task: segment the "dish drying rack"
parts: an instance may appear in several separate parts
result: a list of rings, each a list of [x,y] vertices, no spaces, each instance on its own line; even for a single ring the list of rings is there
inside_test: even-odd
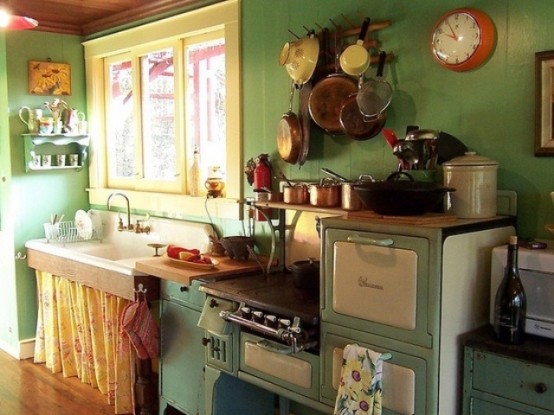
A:
[[[48,223],[44,224],[45,230],[45,235],[48,242],[67,243],[95,240],[102,240],[102,227],[93,225],[90,238],[84,237],[80,234],[74,221],[63,221],[52,224]]]

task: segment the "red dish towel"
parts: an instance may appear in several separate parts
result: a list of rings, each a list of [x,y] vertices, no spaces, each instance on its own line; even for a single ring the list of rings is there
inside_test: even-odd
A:
[[[159,345],[160,337],[159,328],[151,314],[146,299],[139,299],[139,300],[128,304],[123,311],[122,315],[121,326],[123,330],[127,333],[137,353],[139,359],[157,358],[159,355]]]

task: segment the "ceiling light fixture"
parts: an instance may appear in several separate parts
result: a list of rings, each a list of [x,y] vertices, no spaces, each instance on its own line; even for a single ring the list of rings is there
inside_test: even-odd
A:
[[[24,16],[13,14],[9,8],[2,4],[0,4],[0,30],[23,30],[35,28],[38,24],[38,21],[32,18]]]

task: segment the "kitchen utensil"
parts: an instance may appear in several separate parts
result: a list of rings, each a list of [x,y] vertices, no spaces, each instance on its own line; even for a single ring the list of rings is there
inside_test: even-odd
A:
[[[399,159],[402,170],[411,170],[413,165],[418,162],[418,154],[412,142],[404,140],[400,140],[393,148],[393,153]]]
[[[390,104],[392,97],[392,87],[388,82],[382,79],[383,75],[384,66],[386,59],[386,52],[381,50],[379,57],[377,73],[376,77],[365,82],[361,87],[356,98],[360,109],[366,120],[370,121],[378,117]]]
[[[497,176],[498,162],[482,156],[477,155],[475,152],[468,152],[463,156],[457,157],[447,162],[443,163],[444,183],[447,186],[456,188],[456,193],[449,196],[446,210],[461,218],[486,218],[496,216],[497,210]]]
[[[296,288],[312,291],[315,295],[319,290],[320,280],[320,262],[315,260],[311,257],[306,260],[296,261],[291,264],[289,268],[293,277],[293,283]]]
[[[394,130],[390,129],[383,128],[381,131],[391,149],[394,149],[399,140]]]
[[[294,164],[298,161],[298,159],[302,145],[302,128],[299,120],[296,114],[292,111],[292,107],[295,89],[296,89],[294,82],[292,80],[289,97],[289,110],[281,118],[278,125],[277,142],[278,151],[282,159],[286,162]]]
[[[315,124],[327,132],[334,135],[343,135],[344,131],[340,123],[340,110],[345,99],[351,94],[357,91],[358,87],[355,79],[341,72],[338,63],[338,52],[335,55],[335,72],[318,81],[314,86],[310,94],[308,106],[311,117]],[[339,50],[337,35],[338,28],[335,32],[335,51]],[[325,56],[330,55],[330,51],[326,51]]]
[[[438,154],[437,163],[442,164],[446,161],[448,161],[456,157],[463,156],[468,150],[467,146],[457,138],[445,132],[441,131],[439,134],[437,141],[437,156]]]
[[[430,182],[423,182],[415,181],[408,175],[411,180],[395,180],[399,177],[399,173],[393,173],[384,181],[367,182],[353,186],[366,208],[382,215],[396,215],[400,216],[415,215],[421,215],[427,212],[434,211],[438,211],[442,206],[443,200],[446,193],[455,191],[455,189]],[[401,171],[400,175],[407,175]]]
[[[333,207],[341,205],[341,187],[336,181],[328,177],[321,180],[320,184],[313,184],[309,186],[309,193],[310,203],[312,206],[325,207]]]
[[[291,186],[285,186],[283,189],[283,199],[284,203],[291,204],[307,204],[309,201],[309,195],[307,186],[302,184],[296,184]]]
[[[319,55],[319,41],[314,32],[310,30],[306,36],[295,41],[285,43],[279,55],[279,61],[280,65],[284,65],[289,75],[295,84],[302,85],[309,81],[315,70]]]
[[[351,181],[329,169],[325,168],[321,168],[321,171],[338,180],[341,182],[341,208],[347,210],[351,211],[360,210],[364,207],[359,197],[355,191],[353,191],[353,185],[359,184],[370,181],[374,181],[373,177],[369,175],[360,175],[358,179],[354,181]]]
[[[439,136],[439,132],[437,130],[427,129],[419,129],[415,130],[411,130],[408,132],[404,141],[411,144],[417,154],[417,160],[413,160],[410,166],[410,170],[435,170],[437,165],[437,160],[438,156],[437,149],[437,140]]]
[[[368,69],[370,62],[370,57],[368,52],[364,46],[364,42],[370,23],[370,18],[365,18],[360,31],[358,39],[355,44],[349,46],[340,54],[340,66],[345,73],[354,76],[358,76],[363,74]]]
[[[311,120],[309,112],[309,99],[312,89],[312,82],[310,81],[303,85],[299,92],[300,108],[299,120],[301,125],[302,133],[302,144],[299,152],[298,161],[299,166],[302,166],[305,162],[307,158],[309,150],[310,145],[310,138]]]
[[[344,100],[341,108],[339,117],[341,125],[345,133],[350,137],[356,140],[361,141],[367,140],[374,137],[379,133],[386,122],[387,116],[384,110],[381,114],[373,120],[366,120],[366,118],[361,112],[357,102],[357,97],[358,91],[351,94]],[[359,86],[360,88],[363,81],[362,76],[360,75]]]
[[[220,241],[224,248],[227,254],[231,259],[244,260],[248,260],[249,256],[248,245],[252,247],[255,245],[255,237],[238,236],[222,237]]]

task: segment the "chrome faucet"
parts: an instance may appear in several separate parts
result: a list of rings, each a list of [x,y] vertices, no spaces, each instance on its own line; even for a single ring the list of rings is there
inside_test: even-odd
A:
[[[107,207],[109,211],[110,209],[110,201],[112,197],[116,196],[120,196],[124,198],[126,202],[127,214],[127,225],[126,227],[120,222],[118,230],[132,230],[133,228],[133,224],[131,223],[130,212],[130,203],[128,197],[124,194],[119,192],[115,192],[110,194],[107,200]]]

